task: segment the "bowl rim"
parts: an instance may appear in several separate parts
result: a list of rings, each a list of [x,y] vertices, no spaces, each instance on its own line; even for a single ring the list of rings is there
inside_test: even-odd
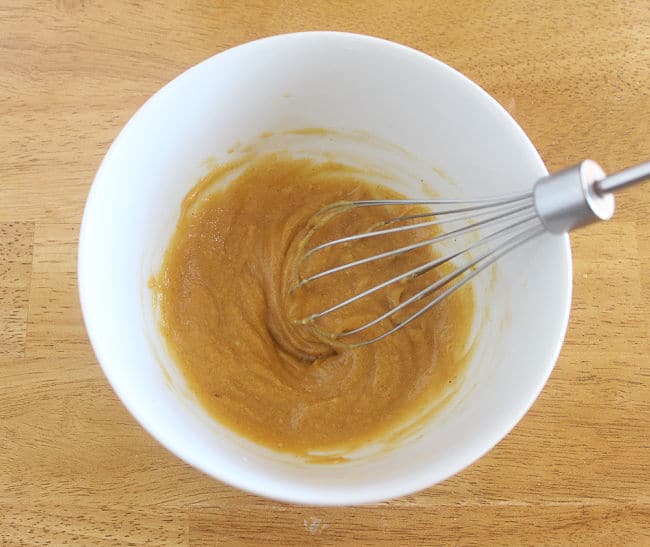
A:
[[[305,31],[270,36],[243,43],[215,54],[182,72],[152,95],[131,117],[113,141],[99,167],[88,194],[81,222],[78,247],[77,276],[81,311],[88,337],[98,362],[115,393],[137,422],[157,441],[183,461],[213,478],[247,492],[285,502],[326,506],[374,503],[407,495],[435,485],[460,472],[482,457],[512,431],[534,403],[547,381],[558,359],[567,331],[572,299],[572,261],[569,237],[566,233],[561,238],[567,265],[564,278],[567,289],[559,334],[547,354],[544,374],[540,376],[537,387],[509,414],[508,426],[497,431],[492,430],[487,441],[481,442],[481,449],[466,453],[452,469],[445,469],[433,474],[419,473],[415,479],[396,481],[384,481],[370,490],[339,490],[336,494],[319,492],[315,487],[292,485],[296,488],[277,488],[281,482],[264,480],[255,475],[221,473],[208,466],[190,450],[174,441],[173,436],[141,413],[137,405],[126,396],[110,366],[105,344],[95,324],[89,302],[90,286],[87,280],[89,239],[88,227],[93,210],[98,206],[99,187],[110,182],[104,175],[116,150],[130,128],[139,123],[140,118],[166,96],[175,82],[192,72],[200,70],[223,54],[281,40],[319,39],[363,43],[390,49],[398,53],[423,59],[439,70],[453,75],[501,114],[538,164],[542,172],[548,173],[538,152],[525,132],[502,106],[480,86],[452,67],[421,51],[386,39],[360,34],[335,31]]]

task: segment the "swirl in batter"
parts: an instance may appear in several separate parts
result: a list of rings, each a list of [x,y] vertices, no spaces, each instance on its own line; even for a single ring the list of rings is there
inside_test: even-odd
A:
[[[309,327],[294,320],[326,307],[363,288],[434,258],[430,247],[315,283],[289,295],[288,288],[295,280],[296,261],[313,215],[324,206],[339,201],[366,199],[394,199],[402,197],[390,189],[367,182],[358,171],[336,163],[320,163],[279,154],[254,158],[234,180],[220,184],[232,171],[231,166],[217,168],[188,193],[158,274],[152,280],[160,327],[170,353],[202,406],[220,423],[251,440],[275,450],[305,456],[326,452],[342,454],[372,443],[381,443],[447,395],[463,372],[467,344],[474,311],[474,296],[469,286],[438,305],[408,327],[372,345],[354,348],[333,344]],[[338,331],[371,319],[433,280],[423,275],[331,317],[320,327]],[[324,253],[305,267],[318,271],[328,261],[346,262],[414,241],[415,235],[401,234],[391,241],[368,240]],[[361,209],[341,222],[324,223],[316,235],[313,244],[365,229],[387,217],[387,211],[375,207]]]

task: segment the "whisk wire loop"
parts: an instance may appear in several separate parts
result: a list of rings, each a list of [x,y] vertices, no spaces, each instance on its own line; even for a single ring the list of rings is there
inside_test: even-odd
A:
[[[350,347],[358,347],[365,346],[378,341],[396,332],[421,316],[442,300],[461,288],[479,274],[515,248],[530,240],[544,233],[545,229],[541,226],[537,226],[515,236],[502,245],[497,250],[489,251],[458,270],[454,271],[400,304],[392,308],[387,312],[375,319],[355,329],[332,335],[335,340],[361,333],[391,316],[430,293],[446,285],[469,270],[473,270],[458,282],[452,285],[407,318],[399,322],[387,331],[368,340],[346,344]]]
[[[532,198],[528,194],[529,203],[489,217],[425,240],[367,257],[333,267],[312,275],[306,278],[299,278],[298,282],[291,288],[291,292],[304,285],[326,276],[378,260],[391,257],[438,243],[498,222],[514,214],[528,210],[532,210],[533,205]],[[337,239],[317,246],[307,251],[298,263],[298,268],[310,257],[322,250],[336,245],[370,237],[375,237],[412,229],[422,228],[422,224],[408,227],[403,227],[364,233]],[[350,202],[351,207],[362,206],[364,202]]]

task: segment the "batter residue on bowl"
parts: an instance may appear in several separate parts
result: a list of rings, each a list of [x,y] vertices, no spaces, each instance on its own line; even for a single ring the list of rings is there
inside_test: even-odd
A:
[[[233,182],[218,184],[232,170],[227,166],[215,169],[188,194],[160,270],[151,282],[158,308],[160,328],[172,356],[203,407],[222,424],[248,438],[272,449],[304,456],[333,451],[340,453],[383,441],[446,394],[461,373],[474,310],[472,289],[465,288],[401,331],[371,345],[352,349],[329,344],[308,327],[291,320],[325,307],[367,283],[399,274],[434,257],[430,247],[316,284],[288,295],[295,263],[312,216],[325,205],[344,200],[401,198],[392,190],[365,182],[361,173],[334,162],[316,163],[311,160],[273,154],[254,159]],[[373,316],[400,301],[433,279],[424,275],[413,282],[396,286],[381,296],[333,317],[327,327],[337,329]],[[388,215],[382,208],[361,208],[343,222],[330,222],[317,231],[315,243],[370,226]],[[390,242],[365,240],[360,244],[331,249],[342,256],[323,255],[322,260],[349,261],[397,245],[412,243],[415,235],[401,234]],[[317,268],[323,266],[316,261],[308,267]]]

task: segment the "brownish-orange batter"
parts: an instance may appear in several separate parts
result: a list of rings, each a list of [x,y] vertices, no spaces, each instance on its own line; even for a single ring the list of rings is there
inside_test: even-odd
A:
[[[433,258],[432,249],[426,248],[321,280],[289,293],[298,276],[296,258],[304,251],[305,236],[312,225],[312,216],[325,205],[344,200],[400,198],[394,191],[365,182],[358,172],[334,163],[319,164],[278,154],[253,159],[240,176],[225,186],[219,182],[237,166],[218,167],[186,197],[178,224],[165,255],[161,269],[152,281],[159,307],[160,327],[172,355],[204,408],[224,425],[254,441],[280,451],[303,455],[320,451],[349,450],[383,440],[444,395],[462,371],[473,310],[473,293],[467,288],[438,305],[408,327],[374,344],[353,349],[335,344],[297,320],[373,284]],[[420,289],[440,274],[431,273],[406,283],[401,283],[317,323],[320,328],[336,332],[361,324]],[[415,241],[415,234],[400,234],[333,248],[300,265],[300,275]],[[365,229],[397,211],[373,207],[350,211],[319,227],[306,246]]]

